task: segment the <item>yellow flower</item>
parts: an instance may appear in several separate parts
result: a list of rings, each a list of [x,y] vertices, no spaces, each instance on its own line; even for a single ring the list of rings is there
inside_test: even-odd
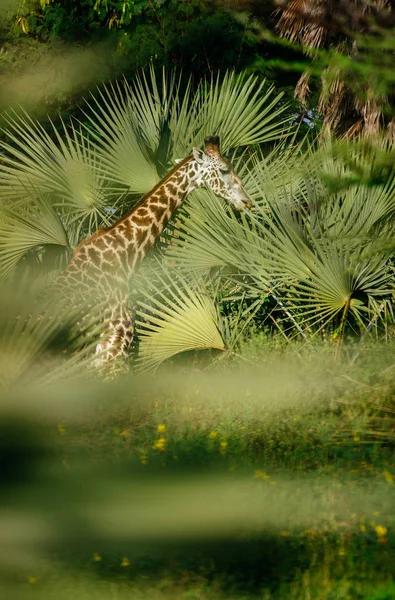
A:
[[[166,425],[164,424],[159,424],[157,428],[158,433],[164,434],[166,431]]]
[[[357,435],[355,435],[353,439],[354,439],[355,442],[359,442],[360,441],[360,437]]]
[[[376,533],[379,538],[385,538],[387,534],[387,528],[381,525],[377,525],[375,528]]]
[[[129,435],[129,430],[125,430],[123,431],[119,434],[119,435],[123,437],[128,437]]]
[[[28,577],[28,583],[33,584],[37,582],[37,577],[31,576],[32,577]]]
[[[93,560],[96,562],[100,562],[102,559],[101,555],[99,555],[96,551],[93,555]]]
[[[140,456],[140,460],[141,464],[145,465],[146,464],[148,463],[148,456],[144,454]]]
[[[260,470],[256,470],[254,473],[254,478],[258,479],[262,479],[265,480],[270,479],[270,476],[265,473],[264,471]]]
[[[346,553],[344,548],[340,548],[338,552],[339,557],[340,556],[344,556]]]
[[[386,470],[382,472],[384,473],[383,474],[387,483],[392,484],[393,482],[394,476]]]
[[[360,531],[362,532],[366,532],[366,526],[364,525],[360,525]]]
[[[225,454],[227,450],[228,444],[229,443],[225,440],[224,440],[220,442],[220,452],[221,454]]]
[[[286,537],[290,535],[290,533],[289,532],[284,530],[285,531],[281,531],[280,534],[282,537]]]
[[[130,565],[130,561],[128,557],[123,557],[121,562],[121,566],[124,567],[129,567]]]
[[[152,447],[155,450],[163,451],[165,450],[166,440],[164,437],[162,437],[156,440],[155,441]]]
[[[218,436],[219,435],[217,431],[214,430],[209,433],[209,439],[215,440]]]
[[[66,431],[65,427],[62,424],[58,424],[57,429],[58,427],[58,432],[61,434],[59,435],[63,435]]]

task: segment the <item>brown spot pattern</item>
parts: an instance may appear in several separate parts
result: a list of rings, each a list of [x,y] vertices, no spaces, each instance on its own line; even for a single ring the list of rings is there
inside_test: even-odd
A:
[[[206,138],[205,153],[213,157],[210,168],[197,162],[193,156],[189,156],[176,166],[124,216],[107,229],[101,228],[91,236],[79,244],[70,263],[58,277],[56,284],[63,290],[74,290],[76,296],[92,293],[92,289],[100,290],[100,295],[106,300],[98,307],[102,310],[103,324],[103,333],[97,347],[101,364],[108,362],[126,354],[133,339],[133,326],[128,307],[127,278],[146,254],[186,195],[187,191],[208,183],[216,193],[223,184],[218,175],[218,168],[222,159],[216,137]]]

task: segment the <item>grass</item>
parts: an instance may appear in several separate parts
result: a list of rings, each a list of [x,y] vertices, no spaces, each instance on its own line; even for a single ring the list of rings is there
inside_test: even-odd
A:
[[[353,349],[346,349],[342,360],[334,361],[330,348],[273,348],[258,339],[242,350],[247,361],[212,371],[173,366],[151,378],[126,376],[113,382],[85,382],[46,390],[33,401],[27,391],[17,418],[12,412],[3,423],[3,446],[6,450],[5,509],[12,512],[8,519],[20,534],[0,557],[9,598],[115,598],[220,600],[237,598],[329,600],[394,598],[395,516],[393,505],[395,478],[395,448],[392,422],[394,390],[393,377],[394,349],[391,345],[366,347],[356,362],[349,362]],[[49,410],[50,400],[57,395],[63,398]]]

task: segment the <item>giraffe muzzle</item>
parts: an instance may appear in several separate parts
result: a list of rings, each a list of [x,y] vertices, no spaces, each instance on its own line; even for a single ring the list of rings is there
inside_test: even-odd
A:
[[[244,203],[245,209],[251,210],[250,209],[252,208],[253,204],[252,200],[249,197],[248,199],[244,201]]]

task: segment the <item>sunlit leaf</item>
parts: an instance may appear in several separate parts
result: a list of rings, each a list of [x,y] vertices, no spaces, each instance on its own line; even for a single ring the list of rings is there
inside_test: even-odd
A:
[[[140,336],[139,355],[139,361],[143,369],[155,369],[165,360],[177,354],[190,350],[214,348],[220,350],[225,350],[225,346],[219,331],[216,310],[212,301],[204,287],[180,277],[173,278],[157,276],[158,286],[144,287],[143,300],[140,300],[137,315],[137,329]]]
[[[0,278],[4,277],[20,259],[24,257],[29,251],[38,247],[50,245],[56,245],[68,248],[68,241],[66,232],[59,216],[47,203],[38,197],[33,205],[15,208],[4,206],[0,208]]]
[[[89,132],[97,145],[97,152],[108,178],[129,192],[142,194],[150,190],[159,181],[155,166],[145,150],[143,141],[138,135],[134,126],[135,120],[133,113],[133,106],[129,99],[130,89],[127,83],[104,86],[98,93],[98,97],[92,96],[86,115],[90,123]],[[151,119],[155,115],[151,113]]]

